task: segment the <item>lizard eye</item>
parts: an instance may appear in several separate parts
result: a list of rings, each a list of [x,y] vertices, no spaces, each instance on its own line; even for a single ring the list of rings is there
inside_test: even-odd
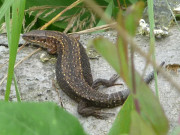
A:
[[[35,37],[33,36],[32,35],[31,40],[35,40]]]

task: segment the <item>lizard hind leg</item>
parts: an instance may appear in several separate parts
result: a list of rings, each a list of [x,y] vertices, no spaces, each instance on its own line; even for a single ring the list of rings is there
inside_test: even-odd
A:
[[[96,107],[92,106],[88,106],[88,104],[86,102],[82,101],[80,101],[78,105],[78,113],[84,117],[94,116],[95,117],[99,119],[106,119],[110,116],[114,116],[116,114],[112,113],[109,113],[101,112],[101,108]]]
[[[97,79],[93,82],[92,87],[92,88],[97,90],[98,89],[100,85],[102,85],[106,87],[110,87],[116,85],[123,85],[121,84],[116,84],[114,83],[118,80],[119,76],[118,74],[114,74],[109,80],[105,79]]]

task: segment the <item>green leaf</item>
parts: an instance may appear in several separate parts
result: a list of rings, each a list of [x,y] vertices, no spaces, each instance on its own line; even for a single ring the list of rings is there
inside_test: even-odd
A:
[[[97,51],[112,65],[113,65],[113,67],[116,71],[120,69],[120,68],[119,64],[116,64],[120,61],[118,61],[118,57],[117,50],[114,44],[107,39],[106,39],[102,37],[97,37],[99,38],[95,38],[93,41],[94,46]]]
[[[136,30],[139,20],[141,17],[144,5],[144,3],[142,2],[138,2],[138,3],[133,5],[127,9],[127,12],[123,13],[121,10],[119,11],[117,21],[118,25],[121,25],[122,29],[123,27],[125,32],[126,31],[132,36],[134,36],[136,32]],[[128,59],[129,54],[128,53],[128,44],[122,37],[118,35],[117,42],[116,40],[117,47],[117,51],[119,55],[119,63],[121,68],[120,73],[121,76],[131,89],[131,85],[132,79],[128,79],[128,76],[130,76],[131,69],[129,67],[130,61],[132,61],[129,57]],[[131,49],[132,51],[132,48]]]
[[[129,96],[122,107],[116,118],[115,122],[113,124],[111,129],[110,130],[109,135],[128,134],[130,129],[131,117],[131,111],[134,110],[134,105],[132,99],[132,95],[129,95]]]
[[[139,85],[139,87],[137,89],[137,97],[140,105],[141,111],[141,116],[142,116],[144,120],[151,122],[152,126],[158,135],[163,135],[167,133],[169,128],[168,121],[166,117],[162,108],[161,107],[158,99],[148,87],[143,83],[144,84]],[[138,80],[139,80],[140,83],[139,77],[135,79]]]
[[[113,0],[109,0],[109,3],[105,11],[103,12],[110,17],[112,16],[113,10],[115,6]],[[104,20],[101,19],[96,26],[96,27],[99,26],[106,24],[104,21]],[[98,30],[100,31],[96,31],[95,33],[101,32],[104,30]]]
[[[129,2],[133,4],[134,3],[138,2],[140,0],[129,0]]]
[[[154,132],[159,135],[163,135],[167,133],[168,131],[168,122],[159,102],[147,85],[142,80],[139,74],[135,71],[134,76],[135,80],[134,81],[134,85],[136,90],[133,91],[133,99],[134,103],[138,109],[137,109],[140,114],[140,118],[147,123],[149,123],[152,128],[149,130],[153,130],[152,131],[148,133],[154,133]],[[98,38],[94,40],[94,45],[97,50],[110,64],[121,76],[124,80],[132,92],[132,86],[131,84],[132,80],[132,76],[133,75],[129,74],[131,70],[129,66],[123,66],[123,62],[126,65],[128,59],[125,59],[127,54],[124,52],[126,47],[127,47],[127,43],[120,37],[116,44],[118,44],[118,46],[116,46],[111,43],[105,39],[101,38]],[[135,32],[137,26],[138,18],[140,18],[142,11],[143,3],[140,2],[135,5],[129,9],[128,8],[128,12],[124,18],[120,13],[119,15],[118,22],[124,29],[126,31],[132,36],[136,33]],[[122,119],[117,118],[119,122],[119,125],[122,126]],[[118,134],[124,133],[128,133],[128,129],[127,131],[122,133],[120,129]],[[131,126],[127,124],[127,129]],[[128,105],[129,104],[124,104],[124,106]]]
[[[135,111],[132,111],[131,114],[131,121],[132,119],[131,124],[130,135],[157,135],[153,130],[153,129],[149,123],[143,120],[139,114]]]
[[[110,18],[112,15],[112,11],[114,8],[114,4],[113,0],[110,0],[110,1],[104,13],[108,15]],[[100,26],[106,24],[102,19],[101,19],[96,26]]]
[[[162,135],[166,134],[168,130],[168,122],[166,117],[161,107],[159,102],[153,93],[141,79],[140,75],[136,72],[135,71],[135,76],[136,84],[137,94],[135,95],[139,102],[140,106],[141,114],[143,118],[143,120],[145,120],[149,121],[152,125],[153,129],[155,130],[157,134]],[[93,41],[95,48],[110,64],[118,73],[120,73],[120,69],[117,51],[116,46],[111,43],[106,39],[100,38],[98,38]],[[131,76],[128,76],[128,80],[131,80]],[[127,83],[128,87],[129,87],[130,83],[129,86]]]
[[[58,1],[56,0],[50,0],[52,1],[46,0],[41,1],[37,0],[28,0],[26,3],[26,9],[30,8],[29,7],[37,6],[50,5],[48,6],[52,5],[59,6],[57,5],[62,6],[67,6],[73,3],[74,2],[76,1],[74,0],[67,0],[69,1],[65,0]]]
[[[33,29],[38,28],[42,26],[46,23],[48,22],[54,17],[58,14],[68,6],[72,4],[76,0],[50,0],[27,0],[26,5],[26,10],[33,7],[34,8],[33,10],[28,12],[28,15],[26,15],[26,21],[27,19],[26,25],[27,25],[33,21],[35,20],[34,19],[35,18],[39,19],[34,21],[36,21],[39,23],[36,23],[33,25]],[[69,21],[67,22],[59,20],[50,25],[48,28],[51,29],[61,30],[66,28]],[[73,18],[71,17],[79,13],[82,8],[83,7],[74,7],[74,8],[69,10],[62,15],[62,17],[65,16],[69,16],[69,18]],[[77,6],[82,6],[82,4],[80,4]],[[30,17],[28,16],[31,15]],[[41,9],[40,7],[41,5]],[[61,20],[61,17],[60,18]]]
[[[68,113],[64,110],[53,103],[47,103],[49,102],[43,103],[16,103],[0,102],[0,119],[1,117],[0,126],[0,135],[85,135],[85,133],[78,120],[73,116]]]
[[[169,135],[180,135],[180,124],[178,124],[173,130],[171,134]]]
[[[142,17],[142,15],[144,8],[144,4],[143,2],[139,2],[133,5],[128,9],[126,9],[131,11],[128,11],[125,15],[124,19],[122,20],[118,20],[120,21],[124,21],[125,27],[128,32],[131,36],[135,36],[137,27],[139,25],[139,21]]]

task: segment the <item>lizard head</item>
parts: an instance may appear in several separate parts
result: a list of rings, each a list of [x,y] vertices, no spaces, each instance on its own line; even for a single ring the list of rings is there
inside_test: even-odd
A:
[[[58,45],[54,44],[54,39],[52,38],[54,38],[52,33],[54,33],[54,31],[42,30],[33,30],[27,33],[23,34],[22,38],[26,41],[30,43],[32,43],[41,47],[47,49],[48,53],[52,54],[56,54],[57,52],[57,46]]]

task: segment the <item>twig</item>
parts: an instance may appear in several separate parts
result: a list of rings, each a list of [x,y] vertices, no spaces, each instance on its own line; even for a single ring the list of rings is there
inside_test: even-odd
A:
[[[56,86],[55,81],[53,78],[53,86],[55,89],[58,96],[61,107],[64,108],[64,105],[63,105],[61,97],[59,92]]]

